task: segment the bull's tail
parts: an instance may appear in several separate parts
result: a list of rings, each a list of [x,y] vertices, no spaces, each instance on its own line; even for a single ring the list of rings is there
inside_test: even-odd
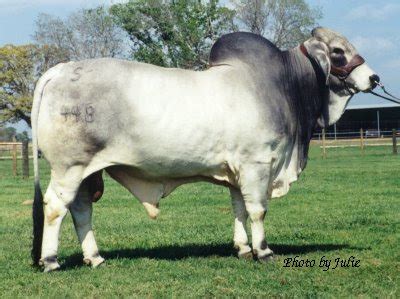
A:
[[[41,102],[45,86],[59,71],[62,64],[60,64],[46,72],[40,79],[37,84],[35,89],[33,102],[31,115],[32,133],[33,162],[34,164],[34,199],[32,212],[33,224],[33,240],[31,254],[34,266],[38,266],[41,256],[42,238],[43,234],[44,220],[43,197],[40,185],[40,180],[38,158],[38,137],[37,133],[38,119]]]
[[[35,190],[33,206],[32,212],[33,222],[33,240],[31,254],[34,266],[38,266],[41,255],[42,238],[43,234],[44,221],[43,198],[39,181],[35,181],[35,187],[34,185]],[[37,155],[37,152],[34,151],[34,155]]]
[[[33,153],[34,175],[34,199],[32,212],[33,224],[33,240],[31,254],[34,266],[38,266],[41,255],[42,238],[43,234],[44,220],[43,197],[40,185],[40,180],[38,160],[38,139],[37,134],[38,116],[44,87],[48,80],[43,80],[43,76],[38,82],[35,89],[32,110],[31,116],[32,132],[32,145]]]

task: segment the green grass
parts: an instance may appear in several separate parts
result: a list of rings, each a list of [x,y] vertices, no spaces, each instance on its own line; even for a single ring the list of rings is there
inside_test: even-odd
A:
[[[31,206],[22,205],[23,201],[32,197],[32,179],[26,180],[11,177],[11,161],[0,161],[0,297],[42,296],[47,297],[215,297],[228,296],[321,297],[399,297],[400,251],[399,240],[400,200],[400,156],[391,156],[389,147],[368,148],[362,157],[358,149],[343,149],[329,150],[327,159],[321,160],[319,148],[313,147],[307,169],[285,198],[272,200],[265,224],[268,243],[277,255],[275,261],[265,265],[256,262],[236,259],[232,250],[233,219],[228,191],[224,188],[203,183],[183,186],[161,202],[161,214],[156,221],[148,219],[143,207],[124,189],[109,178],[105,178],[106,191],[103,198],[94,205],[94,226],[101,253],[107,260],[105,265],[95,270],[82,265],[81,253],[69,214],[64,222],[61,237],[59,257],[64,269],[56,273],[43,274],[30,267],[31,220]],[[322,255],[330,259],[355,257],[360,260],[360,268],[341,268],[325,271],[317,266]],[[296,257],[317,261],[313,268],[284,268],[284,259]],[[42,187],[47,185],[49,173],[47,164],[42,160]]]

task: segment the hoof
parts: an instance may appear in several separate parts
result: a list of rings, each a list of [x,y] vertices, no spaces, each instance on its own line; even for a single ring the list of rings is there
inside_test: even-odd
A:
[[[55,271],[60,269],[60,264],[59,266],[58,262],[51,262],[53,263],[44,264],[44,271],[42,271],[46,273],[50,272]]]
[[[41,259],[39,262],[39,266],[42,266],[44,270],[42,271],[45,272],[45,273],[55,271],[61,268],[60,267],[60,266],[58,262],[57,263],[57,259],[54,255],[54,257],[50,257]]]
[[[267,247],[265,249],[261,250],[254,250],[254,254],[259,262],[264,263],[270,262],[273,260],[273,256],[274,254],[272,250]]]
[[[86,265],[90,265],[93,268],[95,268],[99,266],[105,262],[105,259],[103,258],[99,255],[96,256],[91,258],[84,258],[83,261]]]
[[[250,251],[241,253],[242,252],[238,252],[238,258],[240,259],[253,260],[253,254],[251,250]]]
[[[250,246],[241,244],[243,245],[236,245],[234,246],[237,251],[237,257],[240,259],[253,259],[253,253],[250,247]]]
[[[273,261],[274,260],[274,256],[272,252],[271,254],[263,255],[265,256],[259,257],[257,258],[259,262],[264,263],[268,263]]]

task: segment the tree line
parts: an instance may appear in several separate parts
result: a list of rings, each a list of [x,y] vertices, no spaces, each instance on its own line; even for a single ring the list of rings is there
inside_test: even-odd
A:
[[[38,14],[35,29],[32,36],[33,43],[25,45],[5,45],[0,48],[0,125],[9,122],[14,123],[22,120],[31,125],[30,114],[33,93],[36,81],[46,70],[60,62],[105,57],[111,57],[135,60],[166,67],[176,67],[197,70],[207,69],[208,54],[212,45],[221,35],[239,30],[252,32],[265,36],[281,49],[287,49],[297,45],[308,37],[310,31],[321,17],[321,10],[317,7],[311,7],[303,0],[232,0],[223,4],[218,0],[131,0],[125,3],[115,4],[109,7],[101,6],[91,9],[80,9],[63,19],[52,15]]]

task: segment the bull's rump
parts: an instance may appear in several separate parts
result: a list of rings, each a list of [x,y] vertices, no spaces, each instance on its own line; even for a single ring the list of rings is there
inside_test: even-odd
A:
[[[69,165],[76,163],[87,164],[101,161],[102,166],[122,164],[133,166],[149,176],[188,176],[209,173],[222,166],[229,157],[249,145],[256,147],[256,140],[260,141],[260,136],[255,136],[255,140],[250,140],[251,133],[261,125],[257,123],[257,109],[251,100],[251,94],[245,89],[240,87],[243,81],[237,83],[235,73],[230,67],[216,67],[204,72],[196,72],[173,69],[165,69],[145,64],[109,59],[99,59],[65,64],[61,71],[47,85],[44,90],[39,119],[39,146],[49,161]]]

